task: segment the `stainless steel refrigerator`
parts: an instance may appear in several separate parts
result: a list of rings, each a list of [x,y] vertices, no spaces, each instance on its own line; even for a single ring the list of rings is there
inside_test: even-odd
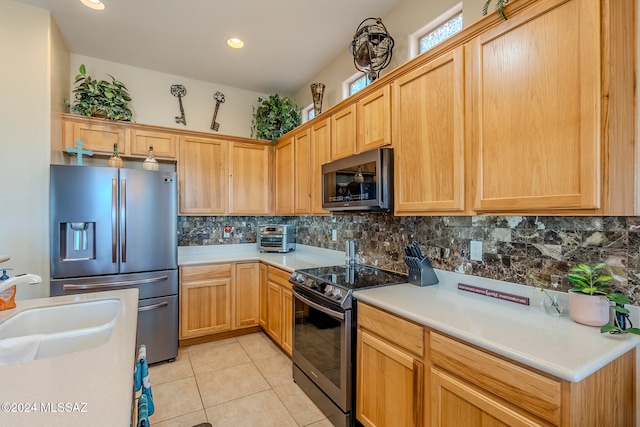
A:
[[[147,346],[148,363],[176,359],[178,346],[177,202],[177,180],[175,172],[170,172],[69,165],[50,165],[50,245],[51,295],[56,296],[136,287],[139,291],[138,326],[137,342]]]

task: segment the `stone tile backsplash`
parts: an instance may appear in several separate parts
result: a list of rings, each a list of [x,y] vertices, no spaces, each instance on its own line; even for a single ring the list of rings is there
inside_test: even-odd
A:
[[[344,240],[355,240],[360,263],[406,273],[407,269],[403,259],[405,245],[417,241],[435,268],[529,285],[533,284],[528,276],[532,273],[546,284],[558,283],[558,290],[566,291],[571,287],[565,276],[570,267],[579,262],[591,264],[602,261],[607,263],[617,281],[616,287],[628,295],[634,305],[640,305],[640,217],[553,217],[541,216],[401,217],[385,214],[355,214],[351,215],[286,217],[178,217],[178,241],[180,246],[255,243],[258,224],[283,223],[296,225],[296,243],[344,251]],[[483,261],[470,261],[470,244],[472,240],[482,241]],[[223,232],[225,224],[233,227],[230,238],[223,238]],[[331,241],[331,230],[337,230],[337,241]]]

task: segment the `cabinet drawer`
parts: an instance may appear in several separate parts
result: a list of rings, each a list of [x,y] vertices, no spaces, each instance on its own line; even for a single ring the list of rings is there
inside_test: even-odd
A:
[[[561,383],[557,381],[457,341],[436,333],[430,332],[430,352],[432,364],[439,366],[519,407],[556,425],[560,425],[561,389]]]
[[[358,326],[366,329],[411,352],[420,356],[424,356],[424,328],[417,324],[362,303],[358,303],[357,310],[357,318]]]
[[[290,272],[271,266],[268,266],[268,280],[278,284],[286,288],[287,289],[291,289],[292,285],[288,281],[291,274]]]
[[[196,281],[220,278],[231,277],[232,264],[215,264],[213,265],[207,265],[186,267],[182,267],[181,272],[181,281]]]

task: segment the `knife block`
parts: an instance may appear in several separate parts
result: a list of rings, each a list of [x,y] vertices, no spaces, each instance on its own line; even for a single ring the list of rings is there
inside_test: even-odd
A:
[[[408,282],[415,285],[422,286],[426,286],[438,284],[439,281],[428,257],[421,258],[415,257],[405,256],[404,259],[409,268],[409,273]]]

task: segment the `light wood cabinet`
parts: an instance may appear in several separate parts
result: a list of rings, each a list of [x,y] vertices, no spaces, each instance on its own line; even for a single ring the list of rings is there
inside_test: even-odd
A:
[[[286,353],[291,357],[292,351],[293,315],[292,296],[291,285],[288,281],[291,273],[272,266],[268,266],[267,299],[267,326],[266,331],[277,344],[281,346]]]
[[[310,130],[311,134],[311,210],[311,214],[329,214],[330,212],[322,209],[322,200],[323,196],[322,191],[323,182],[322,169],[322,165],[331,161],[331,122],[330,118],[326,118],[318,122],[314,123]]]
[[[266,330],[267,326],[268,304],[267,300],[268,278],[268,267],[264,264],[260,263],[259,270],[259,324],[263,330]]]
[[[634,120],[622,121],[627,109],[634,108],[635,85],[628,76],[634,68],[635,52],[624,39],[623,32],[635,32],[635,6],[633,1],[552,0],[536,3],[510,18],[508,22],[478,36],[470,44],[469,59],[473,68],[471,108],[475,111],[473,128],[474,154],[477,159],[474,209],[480,212],[550,211],[557,210],[590,213],[633,212],[634,192],[623,193],[634,180],[635,146]]]
[[[311,163],[311,144],[309,127],[300,132],[296,133],[294,137],[294,160],[293,164],[294,174],[294,213],[299,214],[309,214],[311,211],[311,178],[312,174]]]
[[[83,143],[83,149],[92,151],[97,154],[112,155],[115,143],[118,145],[118,152],[121,156],[129,154],[127,150],[127,133],[125,128],[116,122],[110,122],[106,120],[93,119],[80,116],[63,115],[63,144],[62,151],[67,147],[76,148],[76,141],[80,139]]]
[[[218,265],[194,266],[180,267],[180,339],[191,338],[231,330],[232,269],[231,264],[222,264]]]
[[[284,140],[277,143],[275,150],[275,198],[276,196],[275,211],[276,215],[290,215],[294,213],[294,169],[295,165],[294,136],[290,136]]]
[[[356,153],[360,153],[369,150],[391,144],[391,130],[392,126],[391,117],[391,85],[387,84],[381,88],[372,92],[356,103],[357,132],[356,145]]]
[[[260,263],[256,262],[250,263],[237,263],[235,266],[235,274],[233,299],[234,305],[234,329],[259,325],[260,313]]]
[[[227,204],[229,191],[228,186],[229,185],[227,164],[228,154],[228,145],[226,141],[193,137],[182,137],[180,141],[178,168],[179,190],[179,214],[195,214],[199,215],[210,214],[225,214],[227,210]]]
[[[358,303],[357,355],[357,388],[356,417],[365,427],[398,425],[407,426],[422,426],[424,414],[423,408],[424,396],[424,364],[421,357],[424,353],[423,327],[399,318],[367,305]]]
[[[176,134],[138,129],[129,129],[130,155],[147,156],[151,147],[153,147],[154,158],[175,159],[177,152],[177,143],[178,137]]]
[[[265,215],[269,213],[270,200],[269,195],[270,159],[269,146],[265,145],[232,142],[229,147],[229,214],[240,215]]]
[[[463,50],[462,46],[398,78],[394,83],[393,95],[395,178],[395,215],[409,215],[431,213],[462,213],[464,209],[465,148],[464,93],[465,76]]]
[[[352,104],[336,112],[331,115],[331,151],[333,160],[343,158],[355,154],[356,148],[356,105]]]

